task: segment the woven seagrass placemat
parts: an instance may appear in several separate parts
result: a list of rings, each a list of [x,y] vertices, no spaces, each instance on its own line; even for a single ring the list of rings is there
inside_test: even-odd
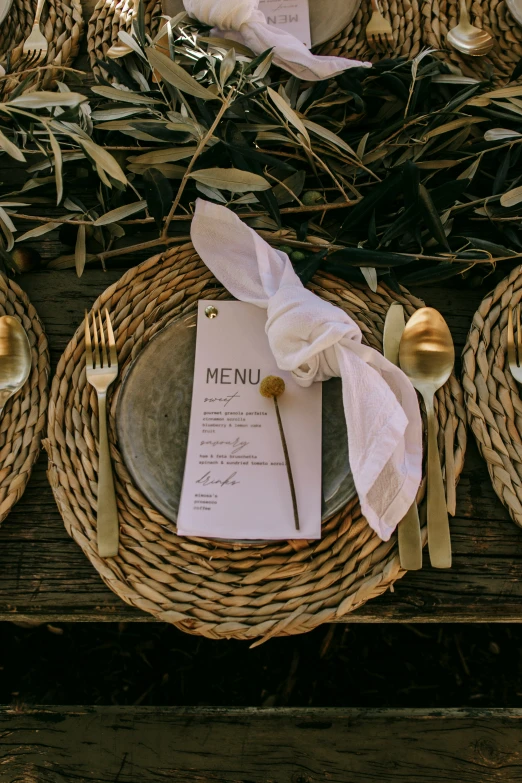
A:
[[[476,78],[489,78],[490,73],[499,82],[507,82],[515,66],[522,57],[522,30],[509,11],[504,0],[467,0],[473,24],[490,32],[496,41],[495,47],[487,57],[465,57],[447,45],[447,31],[457,25],[459,18],[459,0],[380,0],[383,15],[391,23],[395,43],[386,56],[414,58],[423,48],[431,47],[437,50],[437,56],[466,75]],[[96,60],[105,58],[106,51],[111,45],[118,42],[118,30],[130,30],[136,0],[99,0],[89,23],[88,46],[93,70],[100,75]],[[341,56],[364,61],[374,61],[385,56],[371,51],[366,38],[366,28],[372,13],[370,0],[363,0],[349,25],[329,41],[317,49],[319,53]],[[157,30],[161,13],[161,3],[157,0],[145,0],[145,18],[147,30],[154,34]]]
[[[46,446],[50,459],[49,476],[66,528],[100,574],[105,583],[126,602],[186,631],[214,638],[256,639],[300,633],[348,613],[389,588],[401,575],[395,537],[384,544],[367,525],[356,498],[340,513],[324,523],[321,541],[240,545],[236,543],[177,537],[175,526],[154,509],[134,485],[119,453],[114,417],[121,383],[133,359],[157,332],[178,315],[195,309],[199,298],[225,298],[229,296],[202,263],[190,243],[154,257],[128,272],[99,298],[93,307],[108,307],[115,331],[121,371],[110,402],[110,435],[120,522],[120,548],[118,557],[100,560],[96,544],[96,495],[98,460],[96,392],[86,383],[83,326],[79,327],[60,360],[52,385]],[[326,274],[316,275],[309,288],[348,312],[359,324],[368,343],[381,350],[384,319],[390,302],[398,298],[410,314],[423,303],[406,292],[400,297],[380,287],[376,295],[363,286],[347,284]],[[447,479],[449,507],[454,512],[455,485],[462,468],[466,443],[465,420],[460,386],[454,376],[438,395],[439,445]]]
[[[40,453],[42,437],[45,433],[48,398],[49,358],[47,339],[37,313],[27,296],[17,284],[0,273],[0,316],[9,315],[18,318],[27,333],[32,351],[32,368],[28,379],[22,388],[8,400],[0,417],[0,522],[4,520],[13,506],[23,494],[34,464]]]
[[[57,77],[61,68],[69,66],[77,55],[84,25],[80,0],[46,0],[42,14],[40,28],[48,42],[49,46],[46,58],[38,67],[46,66],[39,81],[34,84],[44,88],[49,88]],[[27,62],[22,50],[24,42],[31,32],[36,4],[30,0],[14,0],[9,13],[0,26],[0,63],[7,73],[0,80],[0,99],[6,101],[14,88],[25,78],[35,74],[35,70],[26,68]]]
[[[517,525],[522,526],[522,401],[519,388],[509,370],[507,356],[507,329],[508,307],[517,305],[522,300],[522,266],[518,266],[484,299],[474,316],[463,355],[462,383],[464,390],[469,424],[475,436],[480,451],[486,462],[495,491]]]
[[[453,28],[459,22],[459,0],[380,0],[383,14],[392,27],[395,46],[387,56],[414,58],[423,48],[431,47],[437,50],[436,55],[461,71],[464,75],[480,79],[488,76],[490,71],[499,82],[506,82],[522,55],[522,29],[513,18],[504,0],[466,0],[473,24],[488,31],[496,40],[495,46],[487,57],[467,57],[457,52],[448,45],[446,39],[448,30]],[[383,57],[372,52],[366,41],[366,27],[371,16],[371,0],[362,0],[361,6],[351,23],[338,35],[319,49],[324,54],[331,54],[365,60],[373,60]]]
[[[100,77],[101,73],[97,60],[105,60],[106,51],[114,44],[119,42],[118,34],[120,30],[130,32],[134,15],[138,4],[137,0],[98,0],[88,24],[87,39],[87,45],[91,67],[96,76]],[[146,32],[154,36],[158,29],[162,11],[160,0],[143,0]]]

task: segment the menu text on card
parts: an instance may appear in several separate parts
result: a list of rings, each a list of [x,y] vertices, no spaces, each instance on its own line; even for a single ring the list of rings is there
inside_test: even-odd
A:
[[[265,332],[266,310],[239,301],[199,301],[193,391],[188,446],[177,531],[181,535],[236,539],[319,539],[321,531],[321,418],[322,388],[319,382],[305,389],[297,385],[290,374],[277,369]],[[296,531],[288,474],[273,399],[260,395],[260,382],[269,375],[277,375],[285,381],[285,392],[278,398],[296,490],[300,529]]]
[[[259,8],[263,13],[268,24],[285,30],[293,35],[304,44],[307,48],[311,48],[310,18],[308,0],[260,0],[259,4]]]

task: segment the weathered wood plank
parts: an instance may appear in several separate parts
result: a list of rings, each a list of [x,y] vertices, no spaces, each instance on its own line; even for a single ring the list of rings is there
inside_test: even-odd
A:
[[[77,783],[157,783],[162,780],[198,783],[314,783],[327,780],[331,783],[392,783],[396,781],[457,781],[461,783],[515,783],[522,780],[521,710],[420,710],[280,709],[79,707],[75,708],[47,708],[30,711],[0,710],[0,751],[1,779],[7,783],[60,783],[73,780]]]

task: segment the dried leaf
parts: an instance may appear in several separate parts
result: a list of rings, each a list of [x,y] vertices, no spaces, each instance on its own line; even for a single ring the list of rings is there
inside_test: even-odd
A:
[[[503,194],[500,199],[500,204],[505,208],[512,207],[522,202],[522,186],[519,186]]]
[[[127,179],[124,173],[114,157],[106,150],[89,139],[86,139],[72,135],[83,148],[88,155],[95,161],[96,165],[114,179],[126,185]]]
[[[103,226],[126,218],[140,211],[143,211],[147,206],[147,202],[144,200],[135,202],[130,204],[124,205],[109,211],[94,221],[93,225],[98,226]]]
[[[26,159],[22,151],[0,131],[0,148],[4,150],[12,158],[21,162],[25,162]]]
[[[28,239],[33,239],[44,235],[52,231],[61,227],[62,223],[58,222],[49,222],[38,226],[26,232],[17,238],[16,241],[18,243],[24,241]]]
[[[303,122],[306,128],[322,138],[346,152],[352,157],[356,158],[357,156],[355,152],[344,140],[328,129],[305,118]]]
[[[86,228],[85,224],[79,224],[75,247],[75,265],[77,276],[81,277],[83,273],[86,260]]]
[[[50,109],[56,107],[75,107],[87,100],[86,96],[72,92],[64,92],[37,91],[24,94],[10,100],[8,106],[11,107],[31,109],[45,108]]]
[[[271,88],[267,86],[267,92],[270,98],[282,115],[299,131],[310,146],[310,139],[306,128],[302,121],[296,113],[286,102],[283,97],[276,92]]]
[[[270,188],[270,183],[262,176],[243,170],[232,168],[224,169],[226,168],[217,168],[201,169],[191,173],[190,177],[203,184],[221,190],[228,190],[232,192],[243,193],[250,191],[262,191]]]
[[[125,89],[117,89],[117,88],[105,85],[96,85],[91,87],[91,91],[108,99],[111,100],[129,103],[136,105],[149,105],[162,103],[162,101],[148,96]]]
[[[198,82],[191,76],[179,65],[163,54],[152,47],[146,48],[146,54],[150,64],[161,76],[165,81],[183,92],[194,96],[203,100],[212,100],[217,98],[217,96]]]
[[[129,162],[136,164],[142,164],[155,165],[165,163],[172,162],[193,156],[197,149],[197,146],[186,146],[188,147],[168,148],[146,153],[136,156],[132,156],[128,158]]]
[[[491,129],[485,132],[484,137],[485,141],[500,141],[505,139],[518,137],[522,137],[522,134],[514,130],[501,128],[494,128],[496,129]]]
[[[377,292],[377,272],[375,268],[371,267],[361,267],[361,271],[371,291],[375,293]]]

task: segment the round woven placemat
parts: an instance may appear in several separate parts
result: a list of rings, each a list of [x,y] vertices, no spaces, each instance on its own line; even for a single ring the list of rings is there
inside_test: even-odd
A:
[[[38,67],[50,66],[43,71],[40,80],[29,86],[49,88],[57,77],[61,68],[69,66],[77,55],[84,25],[80,0],[46,0],[42,14],[40,28],[48,42],[49,46],[46,58]],[[30,0],[13,0],[13,4],[8,15],[0,27],[0,63],[7,73],[0,81],[0,95],[2,100],[6,101],[13,89],[24,79],[35,73],[34,69],[26,70],[27,60],[22,51],[24,42],[31,32],[36,4]]]
[[[491,33],[496,41],[495,47],[487,57],[466,57],[455,51],[446,42],[447,32],[459,22],[459,0],[380,0],[383,14],[392,26],[395,45],[387,56],[413,58],[424,48],[431,47],[437,50],[437,56],[456,67],[465,75],[475,78],[486,77],[490,70],[500,83],[508,80],[515,66],[522,56],[522,30],[510,13],[504,0],[483,0],[467,3],[473,24]],[[384,56],[373,53],[366,42],[366,27],[372,14],[370,0],[362,0],[361,6],[351,23],[337,36],[320,48],[321,53],[365,60],[374,60]]]
[[[392,27],[394,44],[386,56],[391,57],[414,57],[421,51],[423,44],[422,36],[424,20],[421,10],[423,4],[421,0],[379,0],[383,15]],[[373,61],[383,58],[383,54],[376,53],[369,47],[366,37],[366,27],[371,18],[372,12],[370,0],[362,0],[360,7],[349,25],[328,42],[320,47],[318,51],[322,54],[341,56],[366,61]]]
[[[91,67],[96,76],[100,76],[102,72],[97,62],[99,60],[103,61],[107,51],[112,45],[119,42],[118,34],[120,30],[130,32],[134,15],[138,4],[137,0],[98,0],[88,24],[87,45]],[[146,32],[153,37],[157,32],[162,12],[161,3],[156,0],[144,0],[145,26]]]
[[[0,316],[8,315],[14,316],[20,321],[27,333],[32,350],[32,368],[28,379],[20,391],[8,400],[0,417],[0,522],[4,520],[13,506],[23,494],[34,464],[40,453],[42,437],[45,431],[48,397],[49,357],[47,339],[37,313],[27,296],[17,284],[0,273]]]
[[[486,462],[495,491],[517,525],[522,526],[522,402],[519,388],[509,370],[507,356],[507,329],[508,307],[517,305],[522,300],[522,266],[518,266],[485,298],[475,314],[463,354],[462,382],[464,390],[469,424],[476,438],[479,449]]]
[[[120,524],[120,555],[104,561],[98,557],[96,542],[96,495],[98,460],[96,394],[86,382],[83,327],[79,327],[60,360],[52,385],[46,446],[50,459],[49,478],[67,530],[82,549],[107,585],[126,602],[186,631],[214,638],[256,639],[304,632],[353,610],[383,592],[402,576],[394,538],[385,544],[369,529],[356,500],[323,525],[323,540],[308,542],[275,542],[265,545],[251,545],[178,537],[174,525],[157,512],[135,486],[123,462],[117,445],[114,416],[121,384],[131,362],[154,335],[179,314],[195,310],[199,298],[229,298],[200,260],[190,243],[154,257],[131,270],[102,294],[93,308],[108,307],[116,334],[120,371],[110,403],[111,454],[115,470]],[[323,273],[316,276],[309,288],[342,308],[358,321],[367,342],[381,349],[384,318],[390,302],[397,298],[410,314],[423,303],[407,293],[398,297],[382,287],[375,295],[364,287],[352,286]],[[454,376],[438,395],[439,443],[448,483],[449,509],[454,512],[455,485],[463,465],[466,440],[462,391]]]

